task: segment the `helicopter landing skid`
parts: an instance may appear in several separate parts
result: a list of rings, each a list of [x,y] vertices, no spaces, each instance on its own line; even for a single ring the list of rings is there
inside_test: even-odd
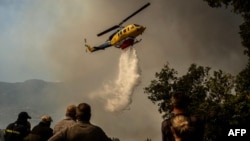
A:
[[[135,40],[134,44],[136,44],[140,42],[141,42],[142,39],[138,39],[140,40]]]

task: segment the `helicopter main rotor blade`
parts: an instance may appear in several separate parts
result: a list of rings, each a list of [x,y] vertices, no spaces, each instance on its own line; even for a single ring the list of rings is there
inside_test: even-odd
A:
[[[98,37],[103,35],[104,34],[105,34],[121,26],[117,25],[114,25],[116,26],[111,27],[108,29],[96,35],[98,36]]]
[[[115,25],[112,27],[111,27],[108,29],[96,35],[98,36],[98,37],[103,35],[104,34],[105,34],[117,28],[121,27],[122,24],[137,14],[144,9],[150,5],[150,3],[148,3],[146,4],[136,11],[126,18],[121,22],[117,25]]]
[[[134,16],[144,9],[150,5],[149,1],[148,3],[143,6],[139,9],[126,18],[121,22],[118,24],[121,25]]]

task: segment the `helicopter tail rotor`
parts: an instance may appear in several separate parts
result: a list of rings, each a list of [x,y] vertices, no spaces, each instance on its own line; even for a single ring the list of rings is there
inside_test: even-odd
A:
[[[84,38],[84,44],[86,48],[86,50],[84,51],[88,52],[88,48],[91,47],[87,44],[87,40],[88,39]]]
[[[95,51],[95,48],[90,46],[90,45],[87,44],[87,39],[85,37],[84,41],[86,49],[86,52],[90,51],[91,52]]]

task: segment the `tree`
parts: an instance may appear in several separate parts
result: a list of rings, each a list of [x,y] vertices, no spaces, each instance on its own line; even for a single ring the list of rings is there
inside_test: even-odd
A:
[[[232,114],[228,114],[231,119],[230,121],[232,126],[233,125],[237,127],[237,126],[242,128],[245,124],[246,127],[250,127],[249,122],[246,122],[250,120],[250,116],[248,112],[245,112],[250,110],[250,57],[250,7],[250,1],[248,0],[204,0],[208,2],[209,6],[219,8],[217,7],[222,7],[222,5],[226,6],[227,9],[230,5],[230,7],[234,13],[239,14],[243,17],[244,21],[239,27],[240,30],[239,33],[241,37],[242,41],[242,45],[246,48],[244,52],[248,57],[248,62],[246,66],[236,77],[235,87],[236,95],[224,104],[224,105],[228,112]]]
[[[162,113],[164,118],[171,114],[170,99],[173,93],[178,92],[182,92],[189,96],[192,102],[190,104],[189,111],[201,115],[205,115],[207,124],[205,131],[205,137],[210,140],[214,140],[223,139],[227,134],[229,127],[235,125],[239,126],[243,123],[236,123],[236,118],[239,119],[239,115],[242,109],[237,109],[241,107],[233,105],[239,101],[238,96],[234,91],[235,87],[235,77],[228,73],[223,72],[222,70],[210,72],[212,70],[208,67],[198,66],[195,64],[191,64],[186,74],[182,76],[178,76],[178,72],[171,68],[170,68],[168,62],[159,73],[158,71],[155,75],[156,79],[151,81],[151,84],[147,87],[144,88],[144,92],[148,94],[148,98],[155,104],[159,105],[159,112]],[[242,103],[243,107],[247,109],[249,107],[245,107],[246,103]],[[250,114],[246,112],[245,117],[248,117]]]
[[[181,77],[178,77],[178,72],[176,71],[172,68],[170,68],[168,62],[160,72],[155,74],[156,80],[152,80],[150,86],[144,88],[144,92],[148,94],[148,98],[154,103],[158,105],[159,107],[158,109],[160,113],[164,112],[165,113],[162,117],[168,116],[171,111],[170,107],[169,109],[170,103],[170,99],[173,93],[178,91],[185,92],[185,94],[190,96],[190,97],[194,102],[193,104],[192,102],[192,107],[197,107],[200,103],[200,102],[205,100],[207,88],[203,85],[201,84],[206,83],[206,82],[209,76],[208,73],[210,69],[209,67],[203,67],[192,64],[188,70],[187,74]]]

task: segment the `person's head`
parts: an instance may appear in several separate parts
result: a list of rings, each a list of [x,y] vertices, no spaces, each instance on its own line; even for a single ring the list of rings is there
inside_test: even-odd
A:
[[[76,106],[74,105],[69,105],[66,110],[66,111],[65,115],[74,119],[76,118]]]
[[[52,120],[51,116],[47,115],[43,115],[41,118],[41,122],[45,124],[50,125],[53,120]]]
[[[193,128],[191,126],[191,122],[189,118],[183,115],[179,115],[175,116],[172,120],[172,125],[171,130],[173,134],[175,139],[177,140],[181,140],[184,141],[189,139],[190,137],[191,139]]]
[[[28,113],[23,111],[24,112],[20,112],[18,115],[18,117],[17,121],[21,122],[26,121],[29,119],[31,119],[31,116],[28,115]]]
[[[187,108],[190,101],[188,96],[183,93],[179,92],[175,92],[177,93],[174,93],[171,99],[171,104],[172,108],[180,109],[183,110]]]
[[[89,104],[85,103],[81,103],[77,106],[76,110],[76,114],[77,120],[84,121],[89,121],[91,116],[91,108]]]

